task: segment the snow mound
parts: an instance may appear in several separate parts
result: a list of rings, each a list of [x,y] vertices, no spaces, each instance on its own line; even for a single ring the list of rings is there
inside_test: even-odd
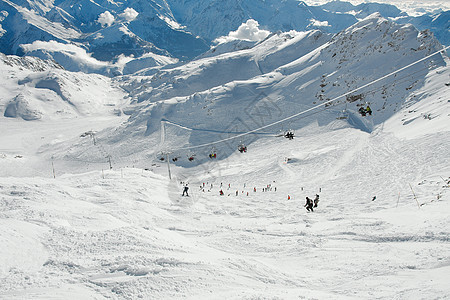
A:
[[[23,94],[19,94],[7,105],[4,114],[5,117],[14,118],[21,118],[27,121],[39,120],[42,116],[41,112],[33,108],[33,107],[26,98]]]

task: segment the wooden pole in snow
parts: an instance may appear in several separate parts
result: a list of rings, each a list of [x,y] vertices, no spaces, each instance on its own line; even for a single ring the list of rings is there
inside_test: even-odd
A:
[[[53,177],[56,178],[55,170],[53,160],[52,162],[52,167]]]
[[[109,155],[107,156],[110,168],[111,171],[112,168],[111,155]]]
[[[410,183],[409,185],[414,196],[414,198],[416,201],[419,208],[420,210],[420,205],[414,192]]]
[[[168,169],[169,178],[171,181],[171,173],[170,168],[169,155],[170,154],[166,153],[166,158]]]

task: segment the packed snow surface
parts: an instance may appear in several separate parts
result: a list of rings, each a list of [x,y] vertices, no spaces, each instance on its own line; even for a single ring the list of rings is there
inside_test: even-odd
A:
[[[245,154],[237,153],[226,160],[188,170],[172,167],[172,180],[168,180],[166,165],[157,165],[151,170],[131,168],[106,169],[77,174],[62,174],[56,164],[56,178],[43,175],[53,173],[49,164],[41,177],[12,177],[2,171],[0,190],[1,200],[1,230],[0,293],[4,299],[90,298],[153,299],[181,298],[250,299],[283,298],[355,299],[370,298],[432,299],[450,297],[450,290],[446,278],[450,271],[449,224],[449,135],[446,131],[404,141],[386,132],[370,134],[349,128],[323,128],[313,124],[291,141],[260,140]],[[303,208],[305,196],[313,197],[317,192],[320,196],[319,206],[310,214]],[[189,197],[181,197],[182,182],[189,182]],[[26,164],[16,162],[15,167],[27,168]],[[1,158],[19,161],[30,158]]]

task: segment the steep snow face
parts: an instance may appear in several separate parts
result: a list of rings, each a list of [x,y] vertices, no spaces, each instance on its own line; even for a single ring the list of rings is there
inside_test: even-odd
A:
[[[405,101],[401,111],[384,123],[383,128],[384,132],[389,132],[402,139],[413,139],[424,138],[437,132],[446,135],[450,129],[448,125],[450,120],[450,108],[448,96],[448,92],[450,85],[450,71],[447,58],[447,65],[433,70],[426,76],[423,87],[411,93]]]
[[[427,61],[413,66],[390,77],[372,84],[366,88],[357,90],[346,97],[336,98],[401,68],[417,60],[441,49],[441,45],[427,32],[418,32],[414,27],[406,25],[397,25],[376,15],[372,15],[335,36],[329,44],[292,63],[277,69],[287,78],[279,83],[280,87],[293,84],[301,87],[306,94],[315,94],[314,104],[333,99],[338,100],[326,105],[330,106],[347,102],[345,109],[356,112],[359,107],[369,105],[373,111],[377,112],[372,118],[369,124],[353,124],[361,129],[371,131],[374,125],[382,123],[396,112],[403,104],[410,93],[423,85],[424,79],[429,70],[446,64],[440,54],[432,57]],[[310,83],[319,81],[310,74],[321,74],[320,89]],[[305,70],[311,71],[305,74]]]

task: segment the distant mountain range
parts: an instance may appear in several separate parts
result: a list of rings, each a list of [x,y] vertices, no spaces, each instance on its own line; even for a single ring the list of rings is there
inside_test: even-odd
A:
[[[22,56],[26,54],[48,59],[53,59],[69,70],[78,71],[107,73],[101,63],[97,62],[80,64],[73,54],[90,56],[99,62],[117,63],[125,57],[146,58],[139,63],[144,66],[157,66],[165,63],[160,61],[190,60],[208,51],[214,44],[214,40],[235,30],[249,19],[257,20],[261,29],[272,32],[303,31],[314,29],[319,29],[325,33],[336,33],[354,24],[359,20],[375,12],[379,12],[383,17],[393,19],[400,24],[411,23],[420,30],[429,29],[444,46],[450,44],[449,23],[450,12],[446,11],[436,15],[425,15],[418,17],[408,16],[393,5],[368,3],[355,6],[347,2],[336,1],[320,6],[308,6],[303,2],[295,0],[231,0],[227,1],[211,0],[130,0],[121,2],[104,0],[0,0],[0,52]],[[122,74],[122,68],[107,68],[110,75]],[[136,66],[125,69],[131,72],[136,70]],[[172,59],[160,59],[165,56]]]

